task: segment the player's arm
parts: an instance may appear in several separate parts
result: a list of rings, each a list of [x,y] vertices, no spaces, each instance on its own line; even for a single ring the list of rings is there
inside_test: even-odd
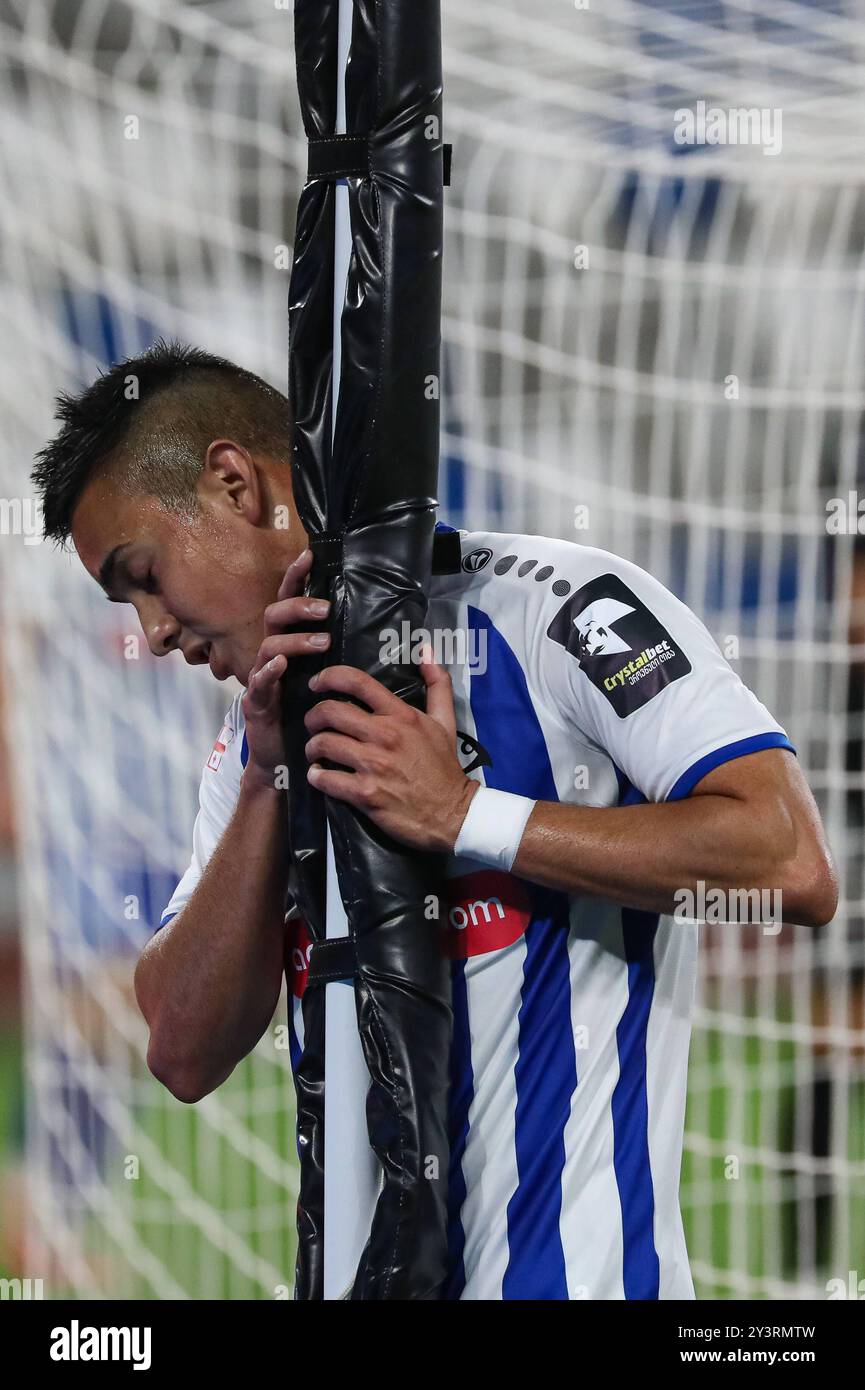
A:
[[[266,631],[242,703],[249,754],[245,770],[233,790],[237,804],[220,819],[212,815],[200,877],[183,909],[151,939],[142,953],[135,976],[136,995],[151,1032],[147,1061],[153,1073],[180,1099],[192,1103],[219,1086],[260,1039],[273,1017],[282,984],[285,942],[284,910],[288,863],[288,825],[285,793],[275,789],[275,769],[284,762],[280,681],[289,659],[329,645],[327,633],[289,632],[285,629],[325,615],[299,592],[312,561],[308,551],[290,567],[276,600],[265,612]]]
[[[135,979],[137,1000],[151,1031],[147,1062],[151,1071],[180,1101],[195,1102],[221,1084],[258,1041],[274,1016],[282,981],[284,953],[284,905],[287,865],[286,797],[248,769],[243,775],[236,811],[190,899],[179,914],[149,941],[138,963]]]
[[[513,870],[524,878],[563,891],[604,896],[623,905],[654,912],[671,912],[681,890],[712,889],[781,892],[784,921],[816,926],[831,920],[837,904],[837,880],[816,807],[792,753],[778,747],[731,758],[697,781],[685,800],[665,800],[662,792],[649,804],[597,808],[538,801],[523,826]],[[350,695],[369,708],[324,699],[307,714],[309,778],[321,791],[351,803],[397,839],[416,848],[452,852],[479,785],[463,773],[455,754],[456,731],[450,677],[432,661],[422,667],[427,684],[427,714],[409,707],[366,674],[344,666],[329,667],[316,678],[315,690]],[[654,750],[661,737],[680,744],[687,717],[700,728],[705,719],[693,690],[687,700],[695,708],[681,720],[665,718],[666,731],[643,727],[641,742]],[[708,664],[707,686],[721,678],[721,668]],[[627,748],[623,746],[616,761],[628,766]],[[741,683],[735,682],[728,701],[734,705]],[[321,758],[340,765],[341,769],[321,767]]]
[[[830,921],[837,907],[837,880],[817,809],[793,753],[780,749],[769,749],[723,764],[704,777],[683,801],[595,809],[558,803],[536,802],[523,833],[512,870],[524,878],[556,889],[603,896],[628,906],[664,913],[673,912],[675,895],[683,889],[695,892],[699,880],[710,890],[780,891],[784,921],[814,926]]]

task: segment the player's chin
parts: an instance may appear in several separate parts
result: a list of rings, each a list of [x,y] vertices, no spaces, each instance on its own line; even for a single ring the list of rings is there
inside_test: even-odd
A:
[[[241,679],[238,675],[234,667],[223,661],[217,660],[211,655],[209,662],[211,673],[215,679],[221,682],[226,681],[230,676],[235,676],[244,683],[248,672],[248,668]]]
[[[229,665],[225,664],[220,667],[227,673],[217,677],[222,680],[233,676],[242,686],[247,687],[249,682],[249,675],[256,661],[257,653],[253,653],[252,656],[235,661]]]

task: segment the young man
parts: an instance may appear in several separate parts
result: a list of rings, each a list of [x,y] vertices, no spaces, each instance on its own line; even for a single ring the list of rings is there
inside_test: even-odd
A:
[[[309,775],[315,786],[356,806],[402,843],[451,855],[448,948],[453,959],[455,1039],[452,1055],[451,1298],[692,1298],[678,1199],[690,1021],[696,969],[696,926],[669,918],[679,890],[781,890],[786,921],[818,925],[836,910],[836,882],[816,809],[785,733],[727,665],[702,623],[648,574],[608,553],[534,536],[461,533],[462,570],[433,580],[428,625],[431,633],[467,634],[474,665],[425,663],[426,713],[405,706],[367,673],[335,665],[316,678],[321,699],[307,718]],[[189,349],[161,346],[113,369],[78,397],[60,400],[62,428],[36,464],[47,536],[72,540],[83,563],[112,601],[132,603],[154,654],[175,652],[243,685],[203,772],[191,862],[137,968],[135,988],[150,1029],[149,1065],[178,1098],[193,1102],[222,1083],[272,1021],[286,960],[302,962],[285,919],[287,849],[286,798],[274,785],[282,761],[280,677],[296,656],[327,647],[327,604],[302,596],[311,559],[292,499],[287,402],[277,392],[229,363]],[[321,632],[294,631],[313,618]]]

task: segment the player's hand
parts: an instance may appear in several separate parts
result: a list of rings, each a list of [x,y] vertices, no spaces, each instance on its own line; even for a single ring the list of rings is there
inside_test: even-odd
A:
[[[326,650],[331,641],[327,632],[293,632],[285,630],[299,625],[327,619],[331,606],[329,601],[304,596],[303,587],[312,564],[312,553],[308,548],[289,566],[274,602],[264,612],[265,635],[248,678],[247,689],[241,703],[245,720],[249,755],[246,772],[253,778],[274,786],[277,769],[286,763],[282,728],[282,690],[280,682],[290,660]]]
[[[355,806],[392,837],[414,848],[451,852],[478,783],[466,776],[456,755],[456,724],[450,675],[426,653],[420,669],[426,684],[426,714],[407,704],[367,673],[346,665],[327,666],[309,682],[316,694],[335,691],[361,701],[368,709],[343,701],[323,699],[308,712],[304,719],[311,736],[306,746],[310,783],[323,792]],[[324,758],[350,771],[321,768],[318,760]]]

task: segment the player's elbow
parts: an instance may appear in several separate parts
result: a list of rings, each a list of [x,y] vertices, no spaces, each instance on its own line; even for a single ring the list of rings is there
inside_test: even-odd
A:
[[[194,1104],[212,1091],[222,1078],[214,1079],[205,1071],[204,1058],[208,1055],[205,1048],[195,1046],[195,1030],[191,1019],[178,1016],[176,1010],[166,1004],[164,982],[160,977],[160,960],[153,941],[144,950],[136,968],[134,983],[138,1003],[149,1030],[147,1061],[149,1071],[175,1098],[187,1104]]]
[[[147,1052],[147,1065],[150,1072],[176,1099],[186,1104],[194,1104],[216,1089],[225,1078],[225,1073],[215,1074],[212,1062],[212,1049],[204,1039],[196,1045],[193,1031],[185,1024],[179,1025],[177,1019],[161,1019],[156,1009],[149,1019],[150,1034]]]
[[[762,863],[761,877],[763,885],[779,892],[781,912],[773,920],[815,928],[827,925],[836,914],[839,892],[837,874],[816,806],[803,780],[799,777],[789,784],[789,766],[787,777],[779,788],[771,785],[758,804],[752,804],[750,837]]]
[[[180,1056],[160,1044],[152,1035],[147,1055],[147,1065],[152,1075],[178,1100],[185,1104],[195,1104],[216,1089],[219,1080],[207,1075],[194,1059]]]
[[[837,874],[831,855],[825,845],[815,843],[800,847],[794,861],[787,866],[782,885],[783,917],[786,922],[815,928],[827,925],[833,918],[837,909],[839,892]]]

